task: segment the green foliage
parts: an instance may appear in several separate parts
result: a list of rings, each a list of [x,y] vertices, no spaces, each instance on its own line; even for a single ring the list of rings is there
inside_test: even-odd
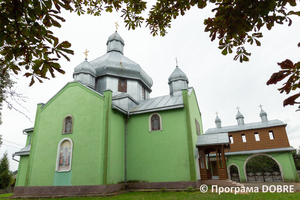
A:
[[[267,83],[267,85],[274,84],[276,84],[286,78],[287,78],[287,82],[283,83],[284,86],[278,89],[281,93],[286,92],[284,93],[289,94],[290,92],[300,88],[300,62],[294,63],[288,59],[278,64],[282,70],[273,74],[270,78]],[[284,106],[289,105],[300,104],[300,101],[296,101],[296,99],[300,97],[300,92],[298,93],[293,95],[284,100],[283,104]],[[299,111],[300,109],[300,105],[298,110]]]
[[[246,167],[246,171],[247,173],[252,172],[252,173],[261,172],[263,173],[268,172],[272,173],[276,171],[276,172],[280,172],[278,164],[271,158],[270,157],[258,155],[252,158],[247,162]]]
[[[2,123],[2,119],[1,112],[3,104],[3,103],[7,98],[7,93],[12,87],[14,83],[11,79],[9,74],[7,73],[2,73],[3,67],[4,66],[0,65],[0,126]],[[1,146],[2,142],[2,140],[0,144]]]
[[[160,190],[160,192],[166,192],[167,191],[165,187],[162,187]]]
[[[12,177],[12,173],[9,170],[9,161],[7,156],[8,156],[7,152],[6,151],[3,155],[3,156],[0,161],[0,189],[3,189],[8,187],[9,186],[10,186],[12,179],[11,181]]]
[[[293,157],[295,165],[297,171],[300,171],[300,147],[299,145],[299,149],[292,152]]]
[[[190,186],[188,187],[187,187],[186,191],[189,192],[194,192],[196,190],[192,187]]]

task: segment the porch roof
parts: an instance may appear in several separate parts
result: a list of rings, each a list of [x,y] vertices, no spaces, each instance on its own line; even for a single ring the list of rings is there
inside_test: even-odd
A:
[[[216,145],[229,144],[229,140],[228,133],[218,133],[214,134],[209,134],[199,135],[197,139],[196,146],[203,146]]]

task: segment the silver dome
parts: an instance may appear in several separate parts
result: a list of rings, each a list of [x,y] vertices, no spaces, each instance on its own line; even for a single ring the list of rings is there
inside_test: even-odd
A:
[[[74,68],[73,78],[74,76],[75,75],[80,73],[84,73],[92,75],[94,78],[96,75],[96,71],[92,66],[87,60],[86,58],[85,61],[84,61]]]
[[[126,57],[123,54],[124,41],[117,32],[113,33],[108,39],[107,44],[107,53],[104,55],[90,62],[93,67],[96,71],[96,77],[107,76],[113,76],[125,78],[138,80],[142,82],[148,89],[150,91],[153,84],[153,80],[140,66],[140,65]]]
[[[182,80],[187,82],[188,83],[189,83],[188,79],[185,73],[184,73],[177,65],[175,69],[168,79],[169,83],[169,84],[173,81]]]

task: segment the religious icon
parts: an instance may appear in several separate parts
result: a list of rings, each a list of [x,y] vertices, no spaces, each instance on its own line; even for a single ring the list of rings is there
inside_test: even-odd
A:
[[[71,148],[71,142],[69,140],[65,140],[65,141],[61,143],[60,149],[60,153],[59,164],[58,171],[66,171],[70,170],[70,165],[72,149]]]

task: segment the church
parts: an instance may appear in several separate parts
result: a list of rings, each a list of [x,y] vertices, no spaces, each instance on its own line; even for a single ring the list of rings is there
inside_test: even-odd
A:
[[[286,181],[295,182],[299,181],[291,153],[294,149],[290,147],[285,129],[286,124],[278,120],[268,120],[266,112],[262,110],[260,114],[261,122],[244,124],[244,117],[240,112],[236,115],[237,125],[223,127],[218,115],[215,120],[216,128],[209,128],[204,135],[201,114],[194,89],[188,85],[189,81],[188,77],[179,67],[175,66],[167,81],[169,86],[169,94],[162,96],[150,98],[151,88],[153,84],[152,78],[143,70],[139,64],[124,56],[123,50],[125,43],[116,30],[107,40],[107,53],[91,61],[85,60],[74,68],[73,81],[68,83],[63,87],[48,101],[37,105],[34,127],[25,129],[22,131],[27,137],[26,146],[12,156],[20,157],[16,184],[13,197],[36,196],[67,196],[94,195],[117,192],[123,189],[185,189],[189,187],[197,187],[209,180],[227,181],[229,179],[239,182]],[[276,161],[279,167],[277,171],[263,172],[246,172],[247,164],[250,159],[259,155],[264,155]]]
[[[22,132],[27,135],[26,147],[12,155],[20,157],[16,186],[14,192],[14,196],[80,195],[89,195],[119,191],[125,188],[178,188],[197,187],[200,176],[196,145],[198,135],[203,134],[201,115],[194,89],[188,86],[189,81],[187,76],[177,65],[168,78],[169,94],[158,97],[150,98],[151,89],[153,82],[152,78],[143,70],[139,64],[124,56],[123,51],[125,43],[116,30],[107,40],[107,53],[91,61],[85,60],[74,68],[73,81],[68,83],[55,94],[48,102],[37,105],[34,127],[26,129]]]

